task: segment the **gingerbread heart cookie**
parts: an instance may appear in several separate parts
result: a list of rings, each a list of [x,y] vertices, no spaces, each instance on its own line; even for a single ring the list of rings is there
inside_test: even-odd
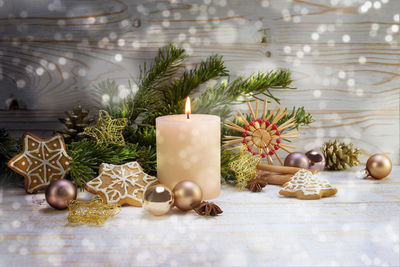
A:
[[[8,165],[11,169],[25,177],[25,188],[28,193],[34,193],[41,189],[46,188],[53,180],[62,179],[66,176],[70,164],[71,158],[67,155],[64,140],[61,134],[56,134],[46,139],[42,139],[30,133],[25,133],[22,138],[23,142],[23,151],[15,156],[9,161]]]
[[[144,173],[138,162],[131,162],[121,165],[116,165],[104,163],[100,166],[98,178],[97,177],[85,184],[85,188],[88,192],[99,195],[105,203],[111,204],[116,203],[120,205],[126,204],[141,207],[142,205],[142,196],[147,187],[158,182],[157,178]]]
[[[319,199],[323,197],[327,197],[332,196],[336,194],[338,190],[332,186],[327,180],[320,178],[307,170],[303,169],[295,173],[291,179],[283,185],[283,189],[281,189],[279,193],[284,196],[289,197],[296,197],[300,199]]]

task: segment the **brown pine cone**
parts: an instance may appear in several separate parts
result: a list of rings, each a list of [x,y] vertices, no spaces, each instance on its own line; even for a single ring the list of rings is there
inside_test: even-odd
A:
[[[204,201],[192,209],[198,214],[204,216],[216,216],[224,212],[218,206],[212,202],[211,202]]]
[[[264,180],[259,178],[257,178],[253,180],[248,182],[248,185],[247,183],[246,188],[253,192],[258,192],[262,191],[262,190],[267,184],[268,183]]]

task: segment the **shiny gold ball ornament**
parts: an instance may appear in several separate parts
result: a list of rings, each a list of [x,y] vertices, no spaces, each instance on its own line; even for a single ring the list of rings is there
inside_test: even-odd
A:
[[[390,173],[392,169],[392,163],[389,157],[383,154],[373,154],[368,160],[366,164],[366,170],[369,176],[370,176],[376,179],[381,179],[387,177]]]
[[[202,192],[201,188],[197,184],[193,182],[188,180],[184,180],[175,185],[174,190],[173,188],[173,193],[175,197],[175,206],[180,209],[180,210],[185,211],[191,210],[194,206],[196,206],[201,203],[203,195]]]
[[[309,168],[309,164],[310,160],[309,159],[304,153],[298,152],[293,152],[289,154],[288,154],[284,162],[284,166],[295,167],[307,169]]]
[[[159,184],[148,187],[143,196],[143,207],[150,213],[154,215],[158,216],[166,214],[170,210],[174,203],[174,197],[172,192],[166,185]]]
[[[74,200],[77,198],[77,190],[73,183],[71,181],[64,179],[59,179],[50,183],[46,190],[45,195],[46,200],[50,206],[56,209],[61,210],[66,209],[68,206],[69,201]]]

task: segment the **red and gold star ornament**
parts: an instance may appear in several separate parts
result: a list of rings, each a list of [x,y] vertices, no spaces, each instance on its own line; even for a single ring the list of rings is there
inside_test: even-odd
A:
[[[229,121],[224,125],[228,128],[236,131],[241,132],[241,136],[224,136],[224,145],[229,146],[237,144],[240,144],[240,146],[229,148],[231,150],[240,149],[242,144],[246,146],[248,151],[255,155],[259,155],[263,158],[267,158],[269,164],[273,164],[273,157],[274,155],[282,166],[284,164],[277,153],[278,150],[281,149],[289,153],[294,152],[290,149],[295,149],[296,147],[292,145],[282,143],[285,139],[298,138],[298,132],[289,132],[282,134],[280,133],[284,130],[295,125],[294,118],[292,118],[283,123],[279,123],[289,110],[285,108],[276,107],[273,111],[268,114],[267,111],[267,102],[265,99],[264,103],[262,116],[258,118],[259,108],[259,103],[257,100],[255,111],[253,109],[249,101],[247,103],[253,119],[249,122],[239,110],[234,116],[240,125],[234,123],[234,122]]]
[[[23,151],[12,158],[8,163],[8,167],[25,177],[25,188],[27,193],[34,193],[45,188],[53,181],[59,179],[63,179],[66,175],[69,169],[71,158],[67,155],[64,140],[61,134],[56,134],[46,139],[42,139],[30,133],[25,133],[22,138],[23,142]]]

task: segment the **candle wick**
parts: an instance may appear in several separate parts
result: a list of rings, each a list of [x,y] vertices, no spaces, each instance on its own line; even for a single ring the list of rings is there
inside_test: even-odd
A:
[[[187,115],[187,119],[190,119],[189,114],[188,112]]]

